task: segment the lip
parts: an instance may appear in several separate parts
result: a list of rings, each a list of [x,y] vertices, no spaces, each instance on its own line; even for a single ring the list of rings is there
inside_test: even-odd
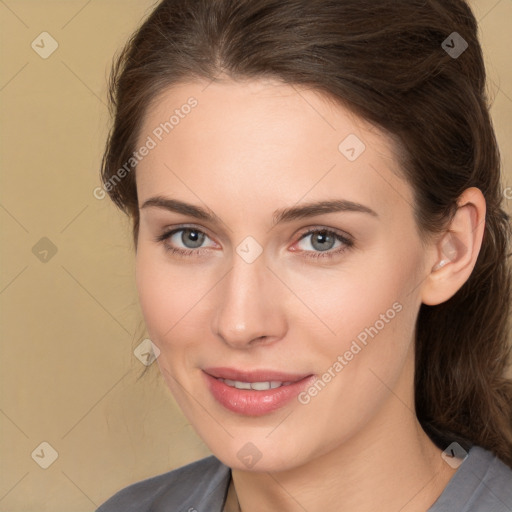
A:
[[[232,368],[207,368],[202,371],[208,388],[215,399],[225,408],[236,413],[248,416],[261,416],[277,410],[285,405],[310,385],[315,378],[314,374],[291,374],[267,369],[244,371]],[[291,382],[291,384],[273,389],[259,391],[253,390],[241,390],[230,386],[219,380],[220,378],[245,382],[264,382],[268,381]]]
[[[223,367],[204,368],[203,371],[213,377],[218,378],[241,381],[244,382],[263,382],[268,381],[291,382],[296,382],[312,374],[293,374],[264,369],[245,371],[233,368]]]

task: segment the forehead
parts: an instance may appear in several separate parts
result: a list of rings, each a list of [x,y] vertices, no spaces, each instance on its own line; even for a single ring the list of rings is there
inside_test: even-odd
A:
[[[223,80],[219,82],[195,82],[174,86],[161,93],[148,110],[139,135],[138,147],[146,144],[152,148],[138,164],[136,173],[139,203],[153,195],[179,196],[190,199],[203,197],[216,204],[208,205],[222,207],[226,200],[243,203],[245,212],[269,204],[278,207],[300,201],[341,197],[357,202],[366,202],[370,207],[389,213],[412,208],[412,190],[397,174],[399,167],[392,141],[384,132],[355,115],[350,111],[315,91],[270,80],[255,80],[240,82]]]

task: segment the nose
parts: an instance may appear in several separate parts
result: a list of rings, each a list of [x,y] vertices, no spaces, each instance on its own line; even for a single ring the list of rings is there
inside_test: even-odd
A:
[[[266,266],[266,262],[262,254],[255,262],[248,263],[235,254],[233,266],[223,281],[221,285],[217,287],[218,299],[212,326],[213,332],[232,348],[237,349],[245,349],[258,345],[271,343],[283,337],[286,331],[286,316],[279,295],[283,292],[281,283]]]

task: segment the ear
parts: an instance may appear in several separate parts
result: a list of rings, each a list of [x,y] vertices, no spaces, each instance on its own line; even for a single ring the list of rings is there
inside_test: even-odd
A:
[[[453,219],[445,232],[434,244],[428,260],[430,271],[423,283],[421,296],[423,304],[436,305],[444,302],[451,298],[463,285],[467,281],[473,270],[481,247],[485,226],[486,204],[484,196],[478,188],[472,187],[465,190],[457,201],[458,207]]]

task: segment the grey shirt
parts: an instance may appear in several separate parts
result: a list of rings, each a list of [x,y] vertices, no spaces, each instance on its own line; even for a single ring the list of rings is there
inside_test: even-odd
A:
[[[230,469],[212,455],[164,474],[147,479],[131,485],[118,492],[98,508],[96,512],[222,512],[231,479]],[[512,470],[492,453],[478,446],[473,446],[460,466],[450,480],[442,493],[432,506],[425,512],[512,512]]]

